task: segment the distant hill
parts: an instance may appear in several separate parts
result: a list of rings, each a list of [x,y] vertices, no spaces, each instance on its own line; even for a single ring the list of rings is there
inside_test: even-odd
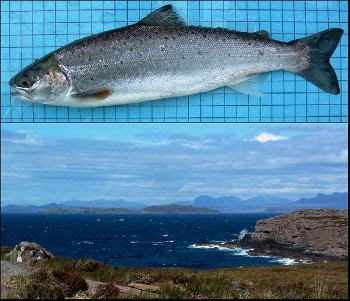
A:
[[[65,206],[61,204],[53,203],[52,203],[45,205],[41,206],[31,205],[8,205],[1,207],[1,212],[4,213],[37,213],[42,210],[59,209],[70,209],[74,208],[70,206]]]
[[[206,210],[218,211],[224,213],[285,213],[297,210],[310,209],[330,209],[343,210],[348,209],[348,192],[336,192],[329,195],[319,193],[315,197],[309,198],[302,198],[296,201],[292,201],[284,198],[265,196],[259,196],[245,200],[232,196],[224,196],[215,198],[205,195],[199,196],[193,202],[186,201],[158,206],[149,206],[142,203],[130,202],[119,200],[112,201],[110,200],[96,200],[88,201],[72,200],[63,202],[62,204],[52,203],[43,206],[27,205],[7,205],[1,207],[1,213],[38,213],[39,211],[54,212],[64,212],[79,208],[88,208],[88,210],[93,210],[90,208],[101,209],[107,209],[112,208],[116,213],[116,207],[126,213],[130,211],[136,213],[141,211],[146,212],[153,210],[152,212],[164,212],[168,210],[185,213],[189,211],[195,214],[197,209],[204,210],[202,213]]]
[[[267,206],[276,205],[276,204],[281,205],[292,201],[284,198],[262,196],[258,196],[247,200],[243,200],[237,197],[231,196],[227,196],[215,198],[206,195],[202,195],[194,200],[192,205],[196,207],[205,207],[216,210],[219,210],[225,213],[234,213],[257,212],[263,212]]]
[[[151,206],[145,208],[141,210],[141,213],[157,213],[170,214],[183,213],[210,214],[217,213],[221,213],[220,211],[216,210],[214,210],[202,207],[200,208],[187,205],[182,205],[173,204],[169,205]]]
[[[148,205],[141,203],[132,202],[128,202],[123,200],[113,200],[99,199],[97,200],[86,201],[76,200],[69,200],[62,203],[63,205],[70,206],[79,207],[100,208],[120,208],[137,209],[141,209],[148,206]]]
[[[137,211],[129,210],[131,209],[119,208],[94,208],[83,207],[79,208],[68,209],[62,208],[52,208],[40,210],[38,213],[43,214],[126,214],[137,213]]]
[[[206,195],[203,195],[198,197],[193,201],[192,206],[197,207],[204,207],[215,210],[218,210],[222,212],[236,212],[241,210],[241,208],[248,206],[240,198],[231,196],[218,197],[218,198],[211,197]]]
[[[206,195],[200,196],[193,201],[192,206],[197,207],[206,207],[210,209],[219,210],[224,213],[249,213],[247,212],[282,213],[289,212],[294,210],[313,209],[330,209],[343,210],[348,209],[348,193],[346,192],[341,193],[337,192],[329,195],[319,193],[314,198],[302,198],[296,201],[292,201],[285,198],[263,196],[259,196],[245,200],[232,196],[214,198]]]
[[[309,209],[321,209],[319,208],[332,209],[343,210],[348,209],[348,192],[340,193],[337,192],[330,195],[326,195],[321,193],[317,194],[314,198],[302,198],[297,201],[288,203],[285,205],[290,211],[294,210]]]
[[[53,204],[55,203],[43,206],[32,206],[10,205],[5,206],[1,208],[3,213],[26,213],[49,214],[121,214],[154,213],[203,213],[207,214],[214,213],[220,213],[220,211],[208,209],[209,208],[198,208],[190,206],[178,205],[173,205],[151,206],[144,208],[140,210],[133,210],[125,208],[107,208],[85,207],[81,207],[67,206],[60,204]]]

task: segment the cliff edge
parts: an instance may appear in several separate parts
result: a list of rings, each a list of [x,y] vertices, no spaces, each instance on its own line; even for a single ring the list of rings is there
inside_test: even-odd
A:
[[[309,258],[313,260],[348,260],[348,210],[338,210],[320,209],[318,210],[303,210],[271,218],[258,221],[255,227],[255,232],[247,234],[243,239],[239,241],[239,245],[243,247],[254,248],[253,254],[266,254],[282,256],[288,256],[304,258]]]

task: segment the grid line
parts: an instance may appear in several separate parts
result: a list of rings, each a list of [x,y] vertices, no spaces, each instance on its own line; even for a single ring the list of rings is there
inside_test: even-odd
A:
[[[348,122],[348,1],[342,1],[113,1],[1,1],[1,122],[8,122]],[[8,81],[12,76],[36,59],[79,38],[107,30],[133,24],[150,12],[168,3],[172,4],[177,12],[191,25],[198,25],[212,27],[223,27],[243,31],[268,30],[273,39],[285,41],[301,38],[332,27],[344,28],[344,35],[331,60],[339,80],[341,91],[340,95],[333,95],[323,92],[297,75],[288,72],[278,71],[272,73],[263,83],[264,96],[260,98],[245,95],[225,87],[206,93],[188,96],[127,105],[95,108],[79,108],[57,107],[20,101],[11,97]]]

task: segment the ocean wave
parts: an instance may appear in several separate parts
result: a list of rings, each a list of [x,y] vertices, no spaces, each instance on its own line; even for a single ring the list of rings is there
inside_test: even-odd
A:
[[[300,259],[284,258],[279,258],[275,257],[272,261],[273,262],[277,262],[283,265],[293,265],[302,263],[303,264],[310,264],[313,262],[310,260],[304,259],[298,260]]]
[[[222,251],[229,251],[238,256],[243,256],[255,258],[264,258],[271,259],[268,261],[272,262],[276,262],[282,265],[293,265],[302,263],[305,264],[309,264],[313,262],[309,260],[300,260],[289,258],[280,257],[271,255],[253,255],[249,254],[249,251],[253,251],[255,249],[247,249],[239,247],[229,248],[216,244],[202,245],[193,244],[188,247],[188,248],[199,249],[216,249]]]
[[[245,249],[238,247],[233,248],[223,247],[223,246],[218,244],[202,245],[193,244],[189,246],[189,248],[200,249],[215,249],[223,251],[227,251],[235,253],[237,255],[245,255],[250,256],[247,252],[253,249]]]
[[[162,241],[154,241],[153,240],[152,245],[162,245],[165,243]]]
[[[93,245],[95,243],[92,241],[87,241],[83,240],[85,241],[74,242],[73,240],[72,244],[80,245],[81,244]]]
[[[238,240],[242,240],[248,233],[248,230],[246,229],[242,229],[244,230],[241,230],[238,236]]]

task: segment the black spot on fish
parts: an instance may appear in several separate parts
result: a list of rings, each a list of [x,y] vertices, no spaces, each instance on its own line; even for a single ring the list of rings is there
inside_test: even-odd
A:
[[[94,77],[90,77],[90,80],[93,81],[94,79]]]
[[[185,59],[185,56],[182,56],[182,59]]]
[[[259,50],[258,54],[259,52],[259,55],[264,55],[264,52],[261,50]]]
[[[168,40],[168,36],[163,37],[166,39],[164,40]]]
[[[231,57],[231,54],[228,54],[228,57]]]
[[[202,55],[202,52],[200,51],[197,52],[198,55]]]
[[[149,36],[150,40],[152,37],[150,34]]]
[[[250,40],[248,43],[249,47],[251,44]]]
[[[123,64],[123,61],[120,61],[120,64]]]
[[[133,50],[133,48],[128,49],[132,52]]]
[[[122,43],[125,45],[128,43],[125,41]]]
[[[206,38],[206,34],[203,34],[203,37]]]

